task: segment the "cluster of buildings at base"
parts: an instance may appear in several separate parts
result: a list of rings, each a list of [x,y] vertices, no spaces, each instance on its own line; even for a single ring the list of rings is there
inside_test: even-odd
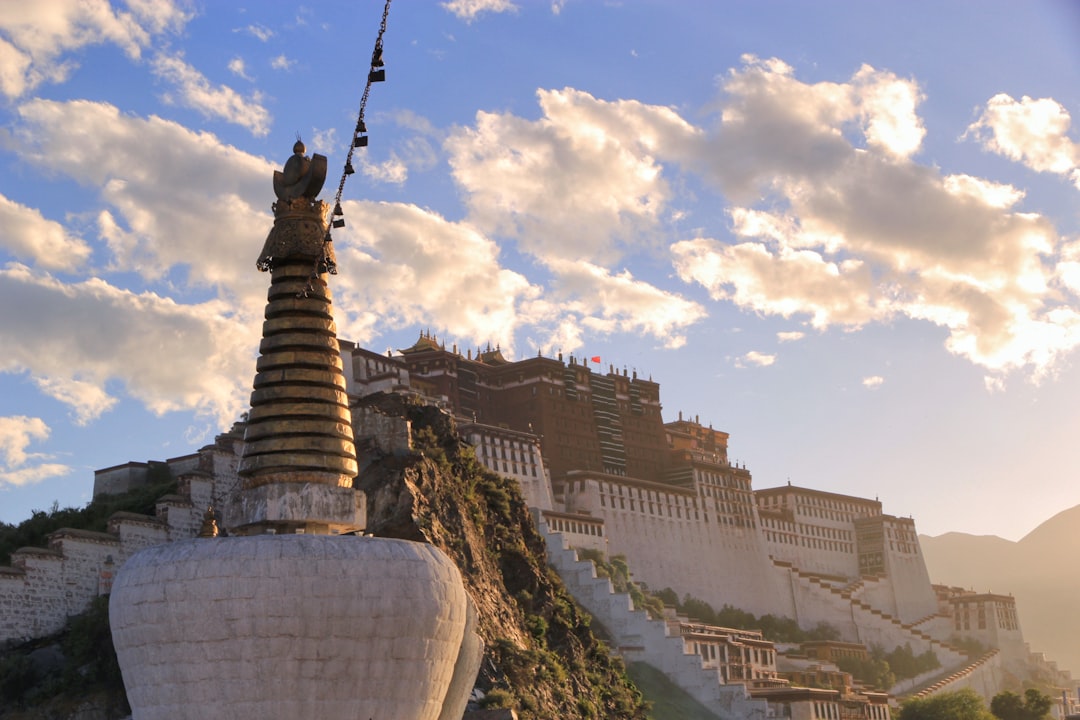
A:
[[[682,636],[687,650],[716,666],[723,681],[742,683],[791,717],[887,719],[886,695],[855,691],[850,676],[837,670],[834,657],[846,652],[865,655],[867,646],[908,647],[917,655],[932,650],[942,667],[929,691],[970,687],[988,698],[1006,685],[1032,679],[1064,689],[1067,706],[1075,696],[1071,677],[1025,645],[1013,597],[931,585],[912,519],[885,514],[880,502],[789,485],[754,490],[749,471],[728,461],[728,434],[687,418],[663,422],[658,382],[624,371],[595,372],[583,359],[541,356],[510,362],[496,349],[462,353],[423,333],[414,345],[395,354],[381,354],[340,342],[348,395],[355,398],[381,392],[415,395],[453,415],[483,466],[519,481],[525,499],[549,530],[560,532],[570,545],[626,557],[636,582],[653,589],[671,588],[709,603],[795,619],[805,629],[825,622],[840,632],[843,643],[781,648],[752,632],[704,626],[688,618],[667,617],[671,632]],[[240,434],[234,429],[197,454],[166,461],[172,474],[181,478],[181,494],[161,498],[156,519],[116,517],[111,533],[58,532],[50,549],[17,551],[11,568],[0,568],[0,642],[16,639],[30,628],[43,635],[51,622],[40,613],[76,613],[77,597],[107,590],[112,565],[141,547],[197,533],[207,505],[224,506],[236,489]],[[408,450],[409,427],[369,409],[357,408],[352,415],[362,473],[364,448],[386,453]],[[95,473],[95,495],[123,491],[146,480],[148,464],[131,463]],[[39,568],[63,562],[92,579],[67,580],[62,568],[46,581]],[[978,642],[987,652],[973,661],[955,645],[959,641]],[[893,691],[906,693],[932,681],[928,675]],[[21,606],[43,593],[51,599],[29,611]]]

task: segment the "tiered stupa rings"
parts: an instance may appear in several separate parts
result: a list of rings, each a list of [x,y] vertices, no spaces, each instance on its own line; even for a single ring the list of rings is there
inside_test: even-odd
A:
[[[256,266],[272,273],[243,452],[238,471],[242,481],[246,532],[346,532],[360,528],[352,485],[358,469],[345,382],[326,273],[334,267],[333,249],[327,238],[327,204],[315,199],[325,179],[326,159],[321,155],[305,158],[303,144],[298,142],[283,172],[275,172],[274,187],[279,200],[273,205],[275,220]]]

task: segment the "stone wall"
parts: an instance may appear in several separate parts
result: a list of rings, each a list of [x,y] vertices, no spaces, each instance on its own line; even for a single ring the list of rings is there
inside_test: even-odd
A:
[[[669,586],[681,595],[689,594],[718,608],[726,604],[761,614],[769,613],[795,617],[790,595],[780,592],[775,577],[767,573],[770,562],[756,527],[730,525],[705,512],[694,492],[656,485],[643,486],[620,483],[617,478],[571,480],[564,492],[567,511],[584,513],[603,519],[609,554],[627,556],[634,568],[635,580],[657,591]]]

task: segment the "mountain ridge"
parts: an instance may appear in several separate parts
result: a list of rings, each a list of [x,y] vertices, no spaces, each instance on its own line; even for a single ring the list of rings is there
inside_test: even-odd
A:
[[[1043,652],[1060,667],[1076,673],[1080,668],[1080,613],[1076,613],[1076,599],[1080,597],[1080,574],[1063,564],[1062,559],[1076,558],[1080,553],[1080,504],[1057,513],[1016,542],[993,535],[974,535],[952,531],[936,536],[920,535],[920,542],[931,581],[937,584],[963,587],[980,593],[992,593],[1015,596],[1021,628],[1030,648],[1036,652]]]

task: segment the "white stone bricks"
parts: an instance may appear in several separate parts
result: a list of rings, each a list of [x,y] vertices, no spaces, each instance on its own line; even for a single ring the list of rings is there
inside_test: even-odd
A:
[[[110,609],[114,638],[135,720],[181,720],[205,717],[208,704],[222,720],[319,718],[325,720],[365,717],[439,720],[446,704],[463,707],[481,656],[477,638],[467,639],[468,603],[459,573],[448,558],[430,545],[375,538],[302,535],[261,535],[245,537],[189,540],[151,548],[130,559],[116,579]],[[447,699],[452,676],[455,688]]]

